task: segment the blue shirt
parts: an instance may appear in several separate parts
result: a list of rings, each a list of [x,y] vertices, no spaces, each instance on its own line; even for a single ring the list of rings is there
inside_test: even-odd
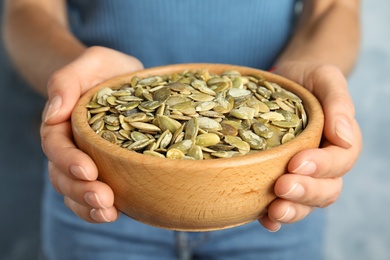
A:
[[[176,63],[203,62],[236,64],[265,69],[270,67],[285,45],[293,28],[295,0],[176,0],[113,0],[69,0],[69,9],[70,23],[74,34],[87,46],[97,45],[109,47],[137,57],[148,67]]]

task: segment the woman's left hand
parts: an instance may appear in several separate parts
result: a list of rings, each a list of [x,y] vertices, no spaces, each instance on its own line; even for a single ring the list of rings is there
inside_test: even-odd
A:
[[[301,151],[292,158],[288,165],[288,172],[280,177],[275,184],[274,191],[278,198],[271,203],[267,214],[258,220],[264,227],[271,231],[276,231],[280,228],[282,223],[291,223],[303,220],[315,207],[323,208],[329,206],[337,200],[342,190],[342,176],[349,172],[357,159],[362,147],[362,139],[360,129],[355,118],[355,109],[350,95],[348,91],[347,82],[341,71],[334,66],[304,62],[290,62],[280,65],[275,72],[302,85],[315,95],[322,105],[325,117],[323,140],[320,148]]]

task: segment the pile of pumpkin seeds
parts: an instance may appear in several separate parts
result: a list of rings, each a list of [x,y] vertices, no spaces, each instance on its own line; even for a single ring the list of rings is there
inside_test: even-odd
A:
[[[177,73],[141,78],[134,76],[130,81],[119,86],[108,86],[97,92],[87,106],[88,112],[88,122],[93,130],[103,138],[126,149],[149,155],[165,158],[201,160],[215,158],[226,158],[243,155],[261,150],[265,150],[285,143],[292,139],[304,129],[307,123],[307,117],[301,99],[277,84],[266,80],[260,75],[242,75],[237,71],[233,70],[225,71],[219,75],[210,74],[208,70],[187,71]]]

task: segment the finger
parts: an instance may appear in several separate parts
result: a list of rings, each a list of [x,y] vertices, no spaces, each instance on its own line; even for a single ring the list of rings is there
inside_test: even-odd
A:
[[[305,176],[294,174],[284,174],[276,181],[274,189],[276,195],[279,197],[289,201],[298,203],[314,207],[321,207],[321,208],[329,206],[337,200],[341,192],[342,188],[342,178],[327,178],[325,179],[313,178],[309,176]]]
[[[57,168],[62,169],[60,171],[69,176],[83,180],[95,180],[98,175],[98,171],[94,162],[89,156],[77,148],[73,143],[71,125],[69,121],[64,122],[56,125],[48,125],[43,123],[41,127],[41,143],[44,151],[49,160],[55,164]]]
[[[42,116],[42,121],[49,124],[55,124],[69,119],[73,108],[81,95],[82,94],[80,84],[78,80],[77,74],[73,72],[67,67],[54,73],[49,80],[47,88],[48,90],[48,100],[43,111]]]
[[[340,177],[349,171],[350,171],[358,157],[361,150],[361,143],[348,149],[333,145],[329,142],[325,141],[322,149],[311,149],[302,151],[296,154],[290,161],[288,165],[288,171],[292,173],[303,175],[309,175],[313,177],[328,178]],[[354,126],[356,139],[361,139],[361,134],[356,122],[355,120],[356,128]]]
[[[119,216],[119,213],[115,207],[108,208],[104,209],[97,209],[79,204],[76,202],[65,196],[64,201],[66,206],[71,210],[79,217],[82,219],[91,223],[99,223],[112,222],[117,220]]]
[[[113,207],[114,201],[114,196],[113,192],[110,187],[106,184],[102,182],[98,181],[86,181],[76,180],[67,176],[57,169],[51,162],[49,165],[49,174],[50,180],[53,186],[59,193],[84,206],[104,209]]]
[[[290,161],[288,167],[289,172],[302,175],[320,178],[328,178],[341,177],[352,168],[356,156],[349,150],[338,147],[333,145],[330,145],[320,149],[310,149],[302,151],[295,155]]]
[[[77,60],[57,71],[52,75],[48,82],[48,102],[44,110],[43,117],[43,121],[49,124],[55,124],[63,121],[69,119],[72,111],[79,98],[86,90],[107,79],[121,74],[139,70],[143,68],[142,63],[135,58],[114,50],[102,47],[91,47],[86,50]]]
[[[306,85],[319,100],[323,108],[325,117],[324,134],[327,140],[334,144],[344,148],[349,148],[353,146],[359,145],[359,140],[356,135],[357,129],[356,131],[357,124],[354,124],[355,109],[349,93],[346,79],[340,70],[332,66],[323,66],[318,67],[311,73],[310,78]]]
[[[281,223],[293,223],[302,220],[314,210],[314,207],[301,204],[282,199],[277,199],[271,203],[268,210],[268,216],[271,221]]]
[[[353,133],[359,132],[355,128],[359,126],[354,122],[355,111],[352,100],[349,94],[347,82],[343,74],[337,67],[319,64],[313,64],[305,62],[292,62],[284,64],[277,69],[276,72],[302,85],[315,95],[320,102],[323,108],[325,117],[324,136],[333,144],[346,148],[360,145],[361,139]]]
[[[268,215],[265,215],[258,219],[259,223],[271,232],[275,232],[279,231],[281,227],[281,223],[270,219]]]

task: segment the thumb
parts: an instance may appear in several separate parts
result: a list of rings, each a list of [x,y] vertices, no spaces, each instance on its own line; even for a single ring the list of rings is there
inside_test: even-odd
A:
[[[324,135],[329,142],[335,145],[345,148],[349,148],[355,144],[357,144],[359,139],[356,135],[357,129],[353,129],[356,127],[354,106],[348,90],[347,82],[341,71],[336,67],[330,65],[318,64],[313,64],[305,62],[289,62],[281,65],[275,72],[284,76],[302,85],[315,95],[321,104],[325,115]]]
[[[341,71],[332,66],[321,66],[309,73],[309,79],[307,82],[307,86],[319,100],[323,108],[325,117],[324,134],[328,141],[333,144],[347,149],[351,147],[355,144],[355,139],[354,122],[355,112],[354,105],[348,90],[347,81]]]
[[[64,68],[54,73],[51,77],[48,83],[48,101],[47,101],[43,112],[42,119],[43,122],[49,124],[56,124],[62,122],[66,120],[70,117],[71,112],[77,101],[81,95],[81,91],[80,84],[75,76],[71,73],[67,72],[68,68]]]
[[[104,47],[90,47],[78,58],[74,61],[56,72],[51,76],[48,82],[48,101],[45,107],[42,120],[48,124],[56,124],[68,120],[75,105],[82,94],[97,84],[112,77],[122,74],[143,69],[143,65],[138,59],[120,52]]]

